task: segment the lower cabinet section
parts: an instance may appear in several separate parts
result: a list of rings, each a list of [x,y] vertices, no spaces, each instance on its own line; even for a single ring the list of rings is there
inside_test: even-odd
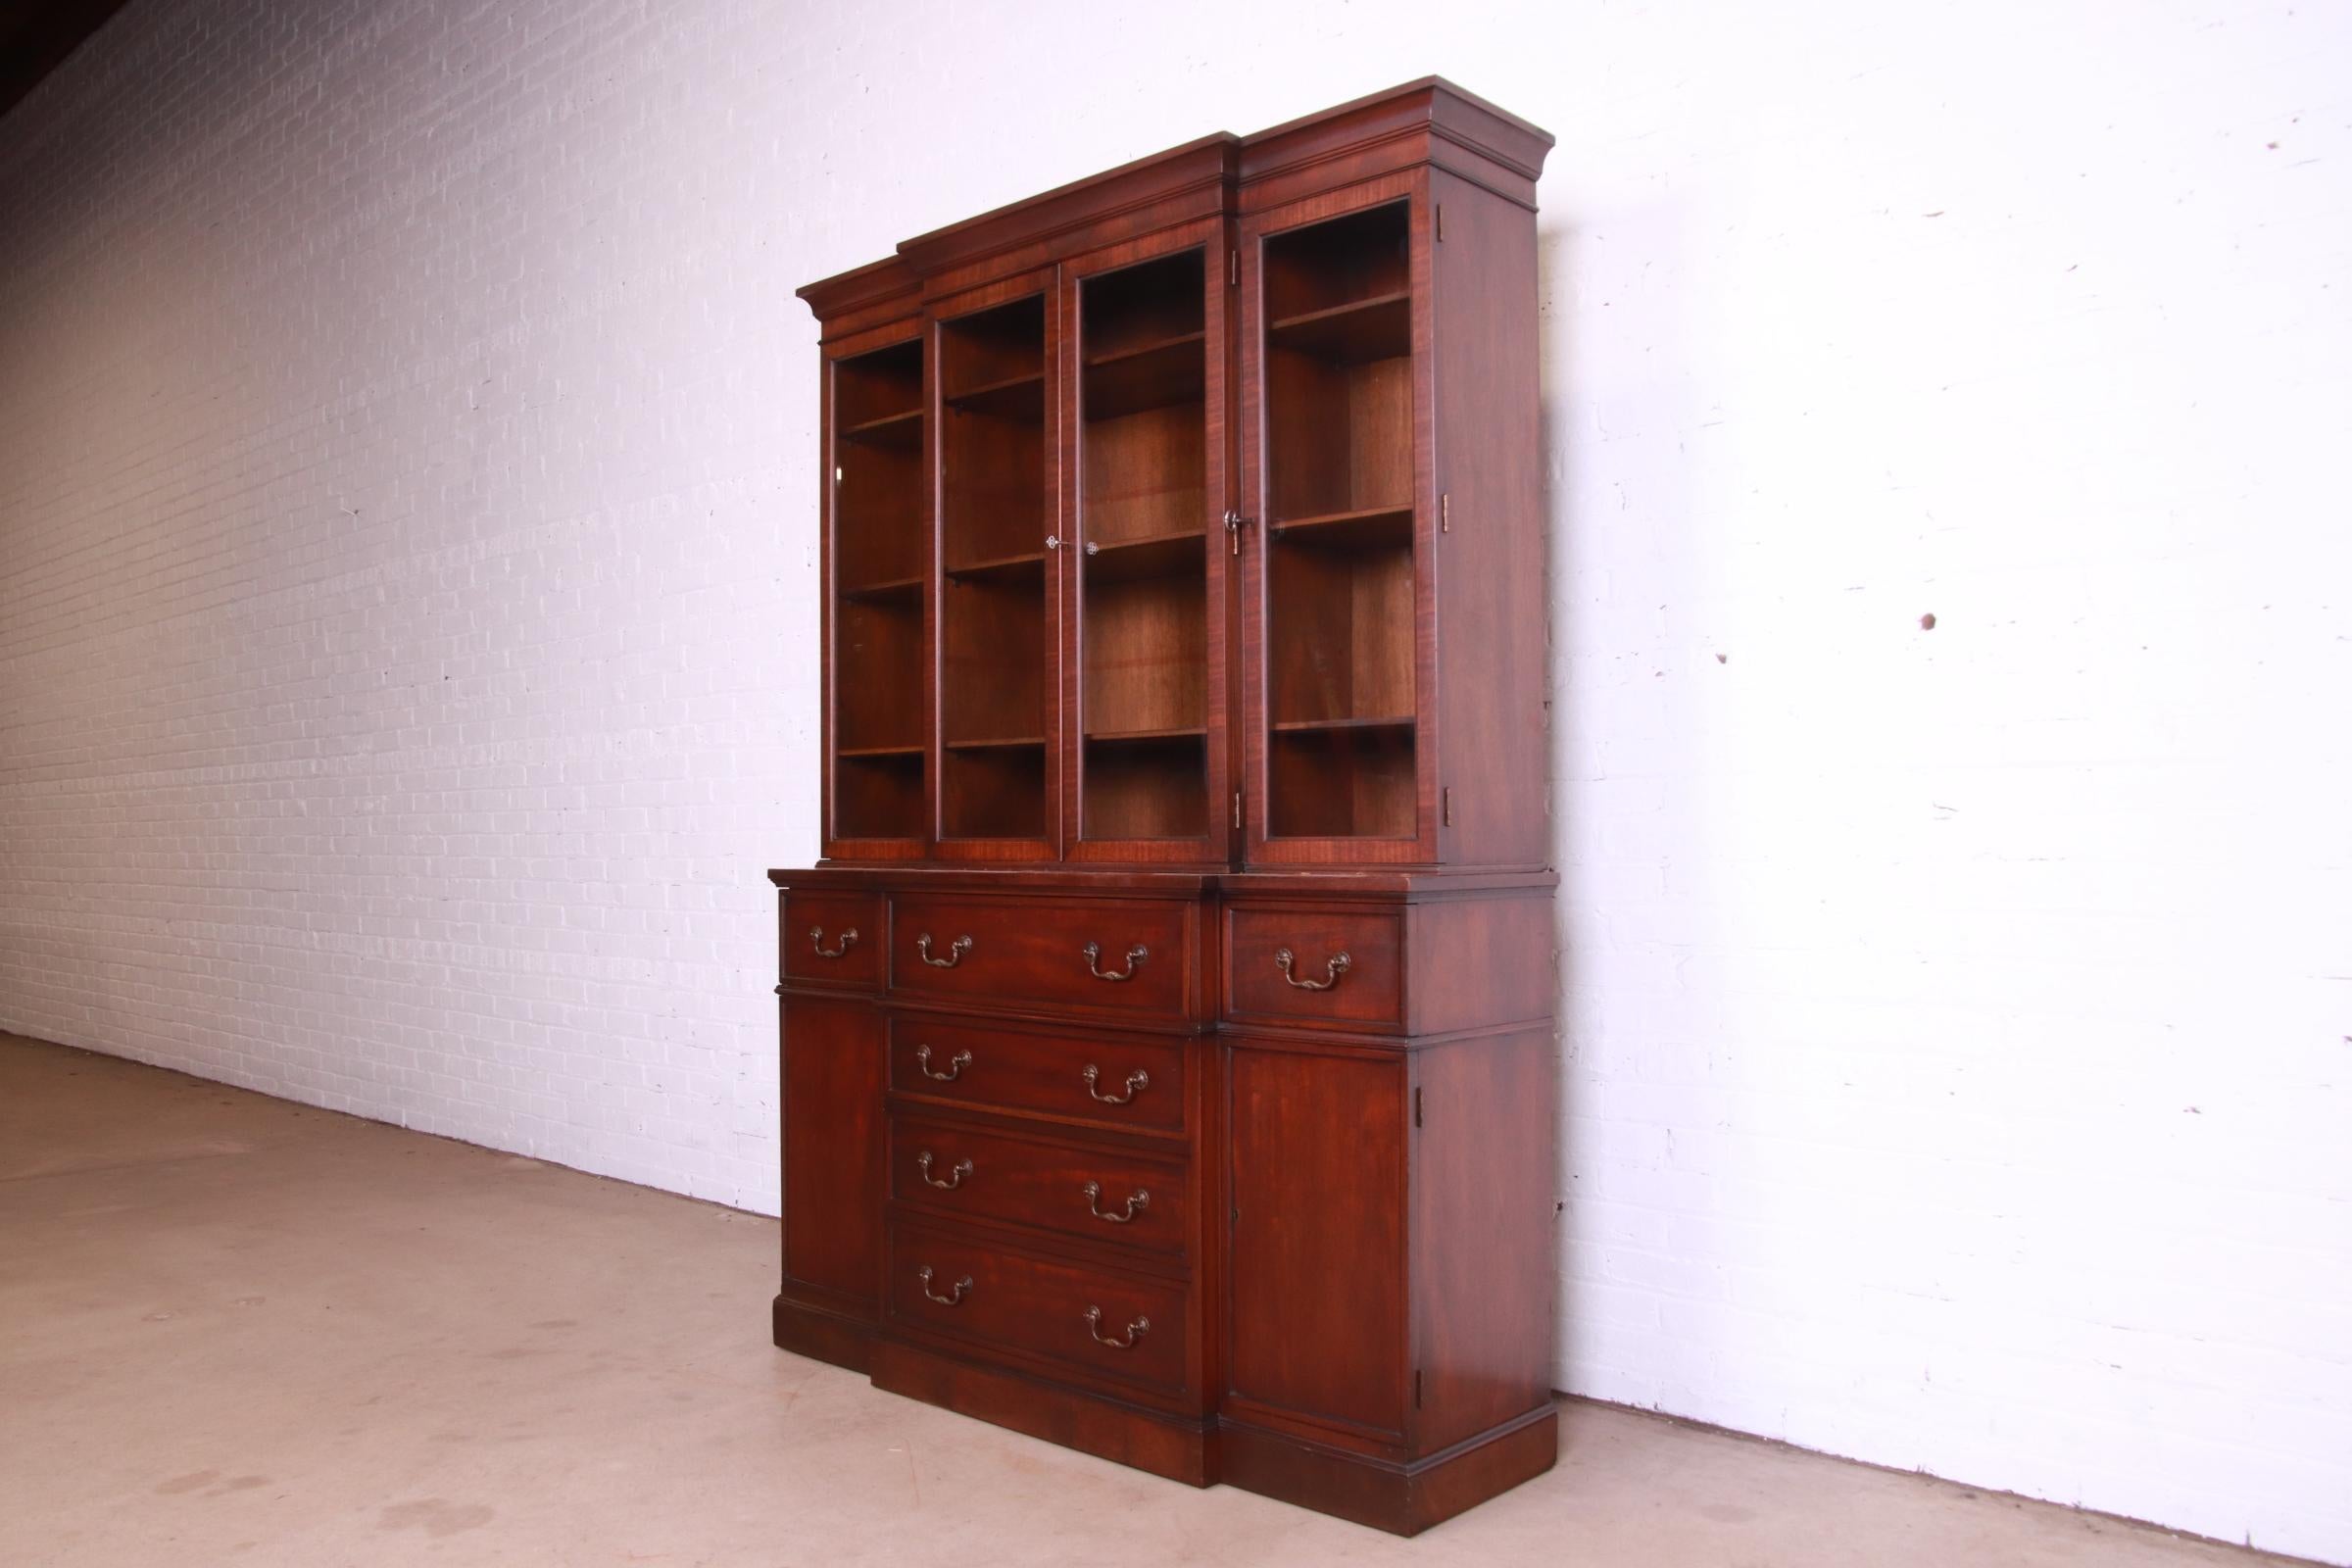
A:
[[[1443,886],[1441,919],[1427,919],[1410,876],[1386,896],[1354,879],[1323,909],[1293,881],[1262,908],[1201,875],[1182,902],[1172,877],[1098,910],[1086,872],[1024,884],[1034,933],[1093,932],[1143,906],[1183,938],[1144,944],[1175,972],[1164,996],[1200,998],[1198,1012],[1159,1022],[1041,1010],[1045,985],[943,1001],[903,995],[898,942],[863,979],[796,983],[788,961],[782,1014],[783,1257],[772,1331],[779,1347],[867,1372],[877,1386],[1194,1485],[1228,1482],[1387,1531],[1415,1534],[1550,1466],[1557,1438],[1551,1399],[1555,1056],[1549,1018],[1479,1017],[1476,994],[1443,1002],[1472,1027],[1421,1034],[1405,1019],[1440,1007],[1425,989],[1408,1006],[1396,988],[1425,935],[1548,913],[1521,880],[1496,894],[1509,909],[1484,911],[1479,887]],[[796,933],[845,931],[948,925],[981,902],[903,869],[792,873]],[[1229,987],[1219,952],[1257,961],[1275,980]],[[1231,933],[1214,948],[1189,940],[1196,930]],[[1130,982],[1080,974],[1108,993]]]

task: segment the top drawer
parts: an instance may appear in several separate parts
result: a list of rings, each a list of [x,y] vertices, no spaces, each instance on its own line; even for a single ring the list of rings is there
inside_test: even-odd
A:
[[[1188,902],[1119,898],[1056,899],[902,893],[893,900],[889,972],[892,991],[956,999],[1033,1004],[1127,1015],[1199,1016],[1200,988],[1196,973],[1198,906]]]
[[[881,899],[871,894],[785,891],[781,931],[783,979],[792,982],[877,989],[881,985],[884,939]]]
[[[1399,1026],[1404,1018],[1404,914],[1401,908],[1236,906],[1226,912],[1226,956],[1227,1012],[1236,1018],[1383,1030]]]

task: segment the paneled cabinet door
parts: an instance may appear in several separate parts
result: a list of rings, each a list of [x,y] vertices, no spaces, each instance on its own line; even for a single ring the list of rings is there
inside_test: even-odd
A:
[[[1238,1040],[1229,1052],[1230,1263],[1229,1385],[1233,1395],[1257,1406],[1376,1443],[1399,1440],[1406,1421],[1406,1306],[1407,1091],[1404,1059],[1396,1054],[1345,1054]]]
[[[1058,732],[1062,586],[1068,559],[1058,478],[1060,411],[1054,275],[1046,269],[933,303],[930,312],[937,422],[939,775],[937,850],[942,858],[989,861],[1052,859],[1057,856],[1061,814]]]
[[[786,1296],[870,1324],[879,1314],[881,1211],[886,1182],[883,1096],[887,1059],[883,1018],[866,1001],[820,1001],[795,996],[783,1003],[781,1079],[783,1161],[782,1196],[783,1279]]]
[[[1069,645],[1064,691],[1066,775],[1075,779],[1065,830],[1070,859],[1123,862],[1223,862],[1229,829],[1227,659],[1228,470],[1226,404],[1229,227],[1216,219],[1097,252],[1064,268],[1061,333],[1070,409],[1063,432],[1063,508],[1075,549],[1065,567]]]
[[[1242,496],[1253,523],[1244,548],[1245,750],[1250,800],[1247,858],[1255,863],[1419,862],[1436,858],[1433,594],[1431,285],[1425,175],[1396,174],[1251,215],[1241,224]]]

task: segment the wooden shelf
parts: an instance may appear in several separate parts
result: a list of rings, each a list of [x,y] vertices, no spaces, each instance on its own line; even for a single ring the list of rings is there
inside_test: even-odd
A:
[[[1204,726],[1182,726],[1178,727],[1088,733],[1085,737],[1089,744],[1156,745],[1205,739],[1206,731]]]
[[[989,559],[944,568],[948,577],[963,581],[994,578],[1013,578],[1042,573],[1045,551],[1030,552]]]
[[[1205,332],[1200,328],[1171,334],[1153,340],[1122,347],[1116,350],[1090,357],[1084,362],[1089,369],[1117,365],[1159,354],[1170,349],[1186,345],[1205,343]]]
[[[1404,356],[1410,352],[1410,291],[1398,291],[1276,318],[1267,323],[1268,342],[1340,363],[1352,363]]]
[[[1271,523],[1271,532],[1284,542],[1318,546],[1391,548],[1412,544],[1413,508],[1409,504],[1396,507],[1377,507],[1283,519]]]
[[[1271,730],[1278,735],[1327,735],[1353,732],[1358,733],[1392,731],[1410,733],[1415,721],[1411,715],[1396,716],[1356,717],[1311,720],[1277,721],[1270,725]]]
[[[842,598],[857,601],[883,601],[905,597],[918,596],[925,580],[921,574],[844,586],[838,590]]]
[[[942,400],[953,409],[1031,423],[1043,418],[1045,374],[1040,370],[1005,377],[945,396]]]
[[[1090,545],[1084,553],[1089,583],[1111,583],[1146,577],[1202,574],[1205,570],[1206,535],[1202,530]]]
[[[875,760],[884,760],[900,758],[920,760],[924,753],[924,747],[918,744],[863,747],[836,747],[838,757]]]
[[[894,450],[910,451],[920,446],[922,411],[917,408],[866,419],[843,426],[838,433],[841,439]]]
[[[944,749],[956,752],[1014,750],[1029,748],[1042,748],[1045,743],[1043,736],[1019,736],[1015,737],[998,737],[943,741]]]
[[[1082,397],[1085,416],[1091,420],[1115,418],[1177,404],[1200,403],[1205,395],[1204,332],[1190,331],[1087,361]]]

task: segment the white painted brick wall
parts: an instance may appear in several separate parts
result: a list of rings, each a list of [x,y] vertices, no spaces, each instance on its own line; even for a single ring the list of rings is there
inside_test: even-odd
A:
[[[141,0],[0,127],[0,1025],[767,1211],[775,1207],[772,910],[760,871],[814,853],[813,328],[789,290],[924,229],[1220,126],[1244,131],[1436,69],[1560,134],[1543,198],[1566,941],[1563,1385],[1876,1460],[2352,1562],[2352,910],[2345,434],[2352,426],[2352,16],[2344,5],[1880,4],[1416,7],[1055,0],[1033,5],[248,4]]]

